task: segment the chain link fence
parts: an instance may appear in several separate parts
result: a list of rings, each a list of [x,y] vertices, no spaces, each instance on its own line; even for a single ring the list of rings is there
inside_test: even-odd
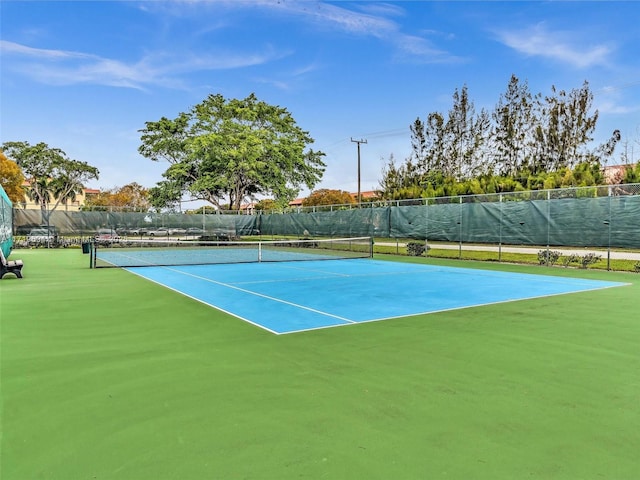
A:
[[[94,236],[99,229],[108,229],[123,237],[156,236],[204,237],[211,239],[230,239],[248,235],[312,237],[351,237],[368,236],[393,239],[413,239],[438,242],[534,246],[640,248],[640,184],[606,186],[419,199],[364,203],[360,205],[340,205],[296,208],[284,213],[230,214],[190,214],[110,211],[48,212],[14,209],[14,233],[17,242],[25,242],[31,230],[42,226],[42,218],[48,218],[48,227],[55,227],[61,243],[77,242],[84,238]]]

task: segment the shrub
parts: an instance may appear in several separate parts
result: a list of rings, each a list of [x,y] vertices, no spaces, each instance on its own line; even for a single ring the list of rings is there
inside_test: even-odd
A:
[[[406,246],[407,255],[412,256],[421,256],[428,248],[424,243],[418,242],[409,242]]]
[[[561,252],[557,251],[551,251],[546,249],[538,251],[538,261],[540,265],[547,265],[547,264],[551,266],[555,264],[561,256]]]
[[[640,262],[636,262],[638,263],[634,264],[634,270],[636,273],[640,273]]]
[[[568,267],[573,263],[577,263],[581,261],[581,257],[579,255],[575,255],[571,254],[573,255],[569,255],[562,258],[562,262],[564,267]]]
[[[588,253],[583,256],[578,255],[574,254],[563,257],[562,262],[564,267],[569,267],[573,263],[577,264],[580,268],[585,269],[590,265],[596,263],[601,260],[602,256],[594,253]]]
[[[586,269],[590,265],[595,263],[601,260],[602,256],[594,253],[589,253],[580,258],[581,266],[581,268]]]

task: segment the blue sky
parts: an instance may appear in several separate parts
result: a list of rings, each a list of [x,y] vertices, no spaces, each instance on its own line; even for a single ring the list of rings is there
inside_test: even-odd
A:
[[[565,90],[579,88],[586,79],[595,95],[594,107],[600,115],[594,139],[601,144],[618,128],[636,159],[640,157],[640,2],[622,2],[493,2],[228,0],[196,1],[122,1],[20,2],[3,0],[0,4],[1,28],[0,141],[44,142],[100,169],[100,179],[87,186],[94,188],[111,188],[135,181],[147,187],[155,185],[168,165],[147,160],[137,153],[143,124],[165,116],[172,118],[213,94],[242,99],[254,91],[260,100],[287,108],[300,126],[316,140],[313,148],[326,152],[326,173],[318,187],[357,191],[357,149],[351,138],[368,140],[361,148],[362,191],[377,188],[383,166],[392,154],[399,162],[410,154],[409,124],[435,111],[449,112],[454,91],[466,85],[476,109],[492,110],[513,74],[527,83],[532,93],[549,94],[552,85]]]

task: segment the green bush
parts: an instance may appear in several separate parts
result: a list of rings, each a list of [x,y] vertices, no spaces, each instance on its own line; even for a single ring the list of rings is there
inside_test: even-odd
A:
[[[407,255],[412,256],[422,256],[427,249],[427,248],[424,243],[418,242],[409,242],[406,246]]]
[[[603,256],[592,253],[588,253],[583,256],[578,255],[574,254],[566,256],[562,258],[562,262],[564,267],[568,267],[573,263],[577,264],[580,268],[585,269],[601,260]]]
[[[540,265],[548,265],[552,266],[557,262],[561,255],[561,252],[557,251],[543,250],[538,251],[538,261]]]
[[[578,263],[581,261],[581,257],[579,255],[575,255],[571,254],[573,255],[564,256],[562,259],[562,263],[565,268],[570,266],[573,263]]]
[[[580,258],[581,266],[581,268],[586,269],[590,265],[595,263],[601,260],[602,256],[594,253],[589,253]]]

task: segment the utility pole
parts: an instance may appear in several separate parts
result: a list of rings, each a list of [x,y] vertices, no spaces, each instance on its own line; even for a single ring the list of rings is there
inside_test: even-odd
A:
[[[358,188],[357,197],[358,205],[360,208],[361,200],[361,175],[360,148],[360,144],[368,144],[366,139],[355,140],[351,137],[351,142],[357,143],[357,157],[358,155],[357,164],[357,176]]]

